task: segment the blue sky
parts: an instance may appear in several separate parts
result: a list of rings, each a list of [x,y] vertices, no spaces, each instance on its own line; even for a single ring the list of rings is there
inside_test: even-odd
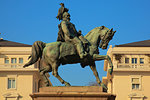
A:
[[[1,37],[6,40],[18,42],[27,44],[31,44],[35,41],[39,40],[47,43],[56,41],[57,37],[58,28],[57,27],[60,22],[56,18],[58,11],[61,2],[65,3],[66,8],[69,8],[69,12],[71,15],[71,22],[75,24],[77,30],[81,29],[84,36],[91,30],[96,27],[104,25],[109,28],[113,28],[117,31],[113,39],[109,44],[114,46],[120,44],[128,43],[150,39],[150,1],[148,0],[0,0],[0,33],[2,33]],[[91,70],[87,67],[82,69],[78,63],[74,65],[70,65],[60,66],[59,71],[60,75],[67,81],[74,85],[88,85],[89,82],[95,81],[94,75]],[[98,71],[101,77],[106,75],[106,72],[103,71],[103,60],[96,63]],[[62,85],[57,80],[57,79],[53,77],[50,72],[51,77],[51,81],[56,85]],[[105,55],[108,50],[100,50],[100,54]]]

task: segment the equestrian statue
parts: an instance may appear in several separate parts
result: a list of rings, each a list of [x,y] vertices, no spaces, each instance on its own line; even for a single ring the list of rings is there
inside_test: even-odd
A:
[[[107,49],[108,44],[109,42],[113,37],[116,31],[113,31],[113,27],[112,29],[110,29],[104,26],[93,28],[87,35],[83,36],[81,30],[77,31],[74,24],[70,22],[70,14],[68,13],[69,9],[65,8],[63,3],[59,4],[62,6],[59,10],[57,17],[55,17],[62,21],[58,26],[59,30],[58,35],[57,42],[49,43],[45,43],[41,41],[36,41],[32,46],[32,53],[29,58],[30,58],[29,62],[24,65],[24,67],[26,67],[35,63],[40,60],[44,63],[40,69],[40,74],[44,77],[45,81],[45,86],[50,86],[49,80],[47,76],[46,77],[46,73],[51,72],[60,82],[66,86],[71,86],[70,83],[69,83],[62,79],[58,72],[58,68],[60,65],[71,64],[80,63],[81,67],[83,68],[89,65],[91,69],[96,78],[97,83],[104,88],[107,89],[107,88],[100,80],[98,73],[96,69],[95,61],[106,60],[109,62],[110,68],[108,71],[111,75],[113,71],[113,65],[109,56],[107,55],[99,55],[99,49],[97,48]]]

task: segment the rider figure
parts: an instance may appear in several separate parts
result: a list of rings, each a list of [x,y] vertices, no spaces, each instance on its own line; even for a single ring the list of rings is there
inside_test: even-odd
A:
[[[62,20],[62,17],[64,12],[68,12],[70,10],[66,8],[65,7],[64,3],[60,3],[61,7],[59,8],[58,13],[56,17],[57,19]]]
[[[70,22],[70,14],[68,12],[64,12],[63,15],[63,19],[59,26],[59,29],[62,30],[63,36],[64,36],[64,40],[65,42],[69,42],[73,43],[76,47],[78,53],[81,59],[85,58],[83,57],[87,55],[87,52],[84,50],[83,43],[84,42],[86,45],[88,43],[87,40],[84,40],[82,35],[81,36],[81,31],[77,32],[76,27],[75,29],[75,25]],[[79,39],[81,39],[84,41],[82,42],[81,40]]]

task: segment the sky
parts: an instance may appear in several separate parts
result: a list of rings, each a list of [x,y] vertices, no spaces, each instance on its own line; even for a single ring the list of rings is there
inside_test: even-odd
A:
[[[109,45],[115,46],[116,45],[134,42],[146,40],[150,39],[150,0],[0,0],[0,33],[2,33],[0,37],[6,40],[32,45],[36,41],[40,40],[46,43],[55,42],[57,38],[58,28],[58,24],[61,22],[56,18],[60,5],[58,5],[62,2],[64,3],[66,8],[68,8],[71,16],[71,22],[75,25],[77,30],[82,30],[82,34],[85,35],[91,30],[96,27],[102,26],[103,25],[109,28],[112,28],[117,31],[114,36],[112,40],[110,41]],[[89,85],[90,82],[95,82],[95,78],[92,72],[88,66],[84,69],[80,67],[80,64],[74,64],[72,65],[64,65],[59,67],[59,73],[62,78],[67,81],[74,86],[84,86]],[[106,72],[103,71],[103,61],[97,61],[96,64],[99,75],[102,80],[102,76],[106,76]],[[63,86],[55,77],[54,78],[50,72],[50,79],[54,86]],[[99,49],[101,55],[106,55],[108,49],[106,50]]]

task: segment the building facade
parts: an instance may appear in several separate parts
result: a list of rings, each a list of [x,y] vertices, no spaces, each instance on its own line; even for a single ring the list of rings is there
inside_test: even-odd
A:
[[[1,39],[0,42],[0,100],[32,100],[30,96],[28,96],[32,93],[37,92],[39,87],[40,77],[37,66],[33,65],[32,65],[27,68],[23,68],[23,66],[28,60],[29,55],[31,54],[31,49],[32,47],[33,46],[20,43],[9,41]]]
[[[107,81],[108,89],[109,87],[108,92],[111,93],[116,94],[116,100],[150,100],[150,59],[150,40],[144,40],[146,41],[135,42],[121,45],[117,45],[114,47],[110,46],[107,53],[111,58],[114,66],[114,71],[112,76],[108,75],[107,74],[107,79],[110,79]],[[105,70],[108,66],[106,62],[104,65]]]

